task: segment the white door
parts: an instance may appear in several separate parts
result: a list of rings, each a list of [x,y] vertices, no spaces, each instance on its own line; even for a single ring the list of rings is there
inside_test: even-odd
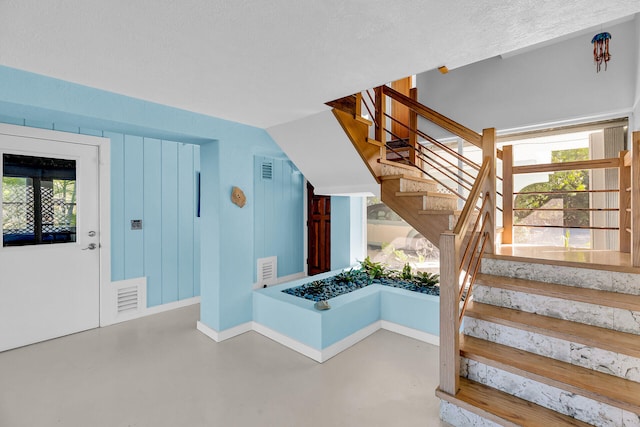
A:
[[[2,208],[0,220],[3,226],[2,244],[0,248],[0,352],[9,349],[97,327],[99,323],[99,296],[100,272],[98,158],[98,146],[0,134],[0,170],[2,194]]]

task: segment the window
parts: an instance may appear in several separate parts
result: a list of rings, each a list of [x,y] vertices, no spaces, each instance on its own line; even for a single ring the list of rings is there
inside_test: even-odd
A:
[[[367,201],[367,254],[374,262],[381,262],[390,268],[401,269],[405,263],[410,263],[412,267],[424,271],[436,272],[439,266],[439,252],[436,247],[408,224],[396,213],[376,198],[370,197]]]
[[[37,157],[3,153],[2,202],[3,246],[16,246],[76,242],[76,160]]]

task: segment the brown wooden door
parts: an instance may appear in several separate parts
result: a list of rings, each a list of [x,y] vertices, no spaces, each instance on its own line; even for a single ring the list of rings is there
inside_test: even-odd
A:
[[[328,271],[330,270],[330,264],[331,254],[330,250],[331,244],[331,228],[330,224],[331,198],[327,196],[318,196],[314,194],[314,189],[312,185],[307,183],[308,197],[308,261],[308,274],[313,275]]]

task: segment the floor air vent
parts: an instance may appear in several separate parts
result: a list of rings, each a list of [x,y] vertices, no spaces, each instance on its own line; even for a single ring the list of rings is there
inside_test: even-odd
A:
[[[130,311],[137,311],[139,307],[138,303],[139,301],[138,290],[138,286],[130,286],[118,289],[117,296],[117,310],[118,314]]]
[[[262,286],[266,286],[271,285],[275,283],[277,279],[277,256],[272,256],[274,257],[261,258],[257,260],[257,279],[258,284]]]

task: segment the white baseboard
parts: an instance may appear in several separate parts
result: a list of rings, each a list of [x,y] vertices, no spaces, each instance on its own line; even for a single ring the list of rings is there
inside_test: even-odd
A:
[[[422,331],[384,320],[381,320],[381,328],[402,335],[424,342],[434,345],[439,346],[440,344],[439,336],[433,335]]]
[[[378,320],[322,350],[319,350],[272,329],[254,321],[244,323],[222,331],[217,331],[198,320],[196,326],[198,330],[216,342],[220,342],[252,330],[270,339],[320,363],[328,360],[379,330],[382,329],[418,340],[433,345],[439,346],[439,337],[425,332],[402,325],[384,320]]]
[[[147,307],[147,281],[146,277],[135,278],[112,282],[103,294],[101,301],[101,311],[100,326],[103,327],[160,313],[200,303],[200,298],[199,296],[151,307]],[[138,291],[138,303],[135,309],[118,313],[117,304],[118,294],[117,296],[118,289],[127,287],[137,287]]]
[[[197,329],[198,330],[210,338],[217,342],[220,342],[233,337],[252,330],[252,322],[247,322],[243,324],[221,331],[217,331],[210,327],[200,321],[198,321],[196,325]]]
[[[156,306],[151,307],[146,309],[143,315],[146,316],[156,314],[167,311],[192,305],[199,304],[201,301],[201,296],[196,296],[198,297],[194,297],[173,302]]]
[[[374,333],[381,328],[381,321],[376,321],[369,325],[322,350],[320,362],[323,362],[333,357]]]
[[[265,326],[255,322],[253,322],[253,330],[268,338],[269,338],[293,350],[318,362],[322,363],[322,353],[321,351],[302,343]]]
[[[314,360],[321,363],[326,361],[364,339],[378,330],[383,329],[425,342],[434,345],[439,345],[439,337],[431,334],[391,322],[380,320],[367,326],[322,350],[315,349],[292,338],[282,334],[254,321],[251,329],[281,344]]]

